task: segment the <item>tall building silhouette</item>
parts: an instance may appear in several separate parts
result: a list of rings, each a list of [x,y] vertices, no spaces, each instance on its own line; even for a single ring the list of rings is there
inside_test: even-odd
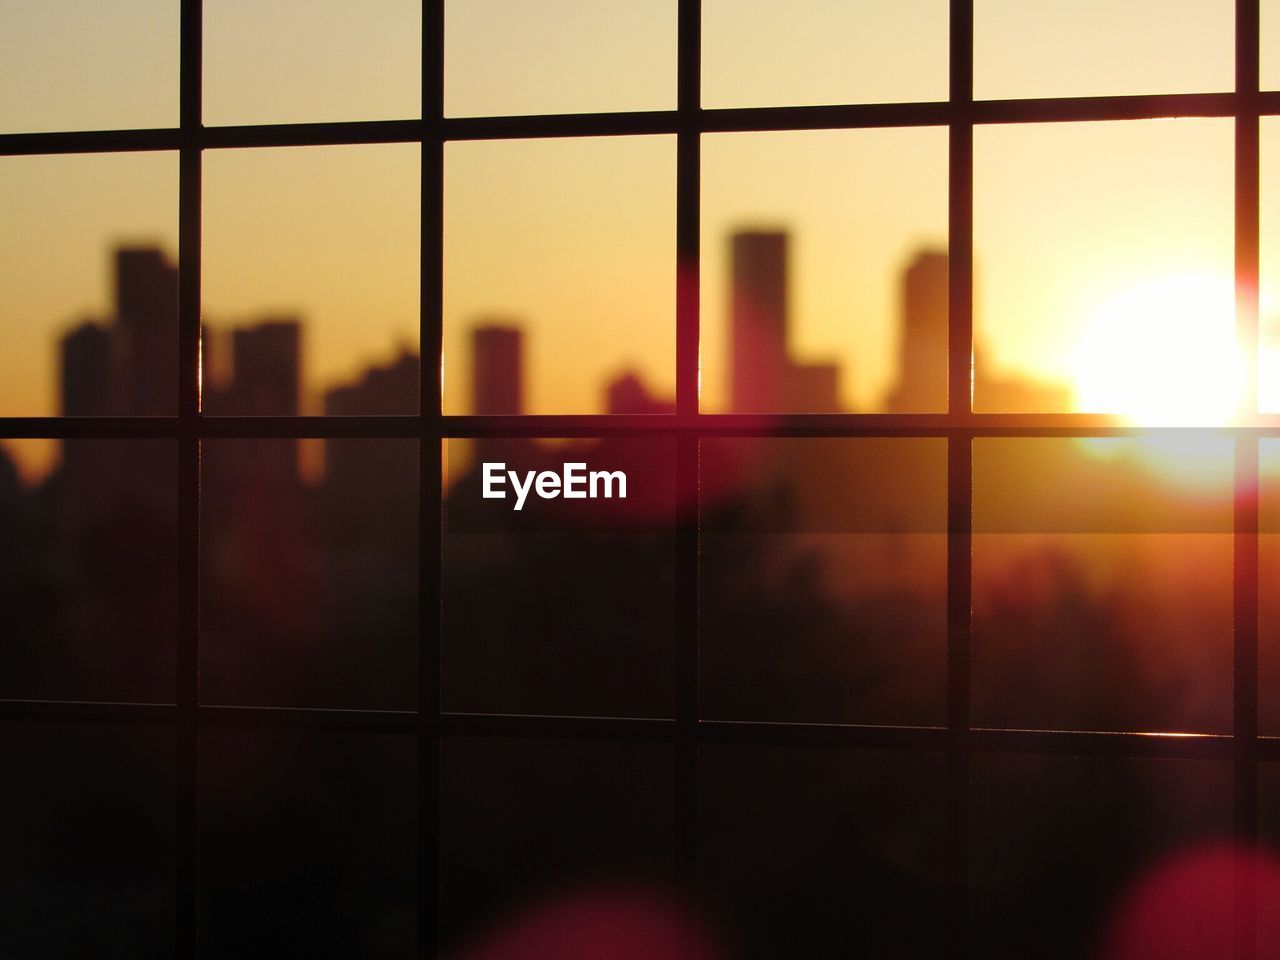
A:
[[[331,416],[378,415],[416,415],[419,404],[419,359],[416,353],[403,348],[397,358],[387,365],[367,367],[356,381],[331,388],[324,395],[324,413]]]
[[[160,249],[152,247],[124,247],[116,250],[116,361],[119,371],[119,413],[138,416],[170,415],[176,412],[178,379],[178,271]]]
[[[488,324],[474,328],[472,335],[472,412],[477,415],[517,415],[523,413],[523,334],[519,328],[509,325]]]
[[[792,361],[788,348],[789,301],[788,282],[788,234],[781,230],[741,230],[731,235],[730,337],[731,341],[731,407],[740,412],[827,412],[839,409],[839,366],[833,363],[800,364]]]
[[[301,411],[302,365],[301,354],[302,324],[296,317],[271,317],[251,325],[237,327],[231,333],[231,374],[228,383],[220,387],[207,379],[203,394],[203,412],[215,416],[297,416]],[[213,443],[205,450],[206,472],[224,471],[244,481],[251,476],[255,483],[293,487],[299,483],[299,442],[295,439],[271,438],[238,445],[238,449],[224,457],[218,456],[219,446]],[[209,346],[205,360],[206,371],[213,366],[214,337],[205,337]]]
[[[731,403],[734,410],[744,412],[777,411],[783,409],[786,378],[788,291],[787,287],[788,239],[786,232],[746,230],[734,233],[731,238],[730,336],[731,340]]]
[[[65,416],[102,416],[111,414],[113,385],[111,348],[112,334],[108,327],[91,319],[74,328],[63,336],[60,345],[60,415]]]
[[[177,269],[159,247],[118,247],[113,254],[114,315],[101,322],[87,321],[68,332],[59,343],[59,407],[66,416],[160,416],[176,414],[178,375]],[[170,445],[160,442],[111,443],[69,440],[60,444],[59,513],[70,525],[127,501],[152,510],[167,502],[173,483]]]
[[[232,332],[232,379],[216,413],[239,416],[297,416],[300,411],[301,385],[301,322],[296,318],[267,318],[251,326],[239,327]]]
[[[512,324],[488,323],[472,329],[472,412],[477,415],[516,415],[524,413],[523,332]],[[477,461],[504,461],[522,453],[528,443],[517,439],[483,438],[475,441],[474,454]]]
[[[349,517],[357,517],[366,528],[379,526],[389,515],[393,520],[397,514],[386,509],[388,502],[415,504],[418,475],[418,448],[416,443],[402,439],[379,439],[329,438],[324,441],[325,490]],[[419,406],[419,357],[409,350],[403,350],[391,363],[367,367],[355,381],[331,388],[324,395],[324,413],[329,416],[385,415],[415,415]]]
[[[114,250],[114,316],[102,322],[86,321],[65,335],[60,344],[60,407],[65,415],[94,416],[162,416],[176,413],[178,373],[177,272],[162,250],[152,247],[121,247]]]
[[[949,259],[946,251],[924,250],[916,254],[903,274],[900,305],[899,358],[899,378],[889,397],[887,407],[892,412],[933,412],[945,410],[947,405],[948,363],[948,315]]]

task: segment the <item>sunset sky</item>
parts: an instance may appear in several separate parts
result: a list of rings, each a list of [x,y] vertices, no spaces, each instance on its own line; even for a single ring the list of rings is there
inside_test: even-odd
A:
[[[527,330],[527,406],[530,412],[596,412],[605,380],[632,367],[661,393],[674,388],[675,140],[657,137],[449,144],[446,153],[445,410],[468,412],[469,327],[491,317],[519,323]],[[976,335],[992,365],[1009,374],[1063,382],[1087,399],[1108,394],[1083,382],[1098,324],[1145,289],[1230,283],[1232,260],[1232,121],[1194,120],[980,127],[975,134]],[[703,406],[717,411],[726,405],[727,234],[740,227],[784,227],[792,234],[792,351],[800,360],[841,362],[845,405],[876,410],[895,375],[900,273],[915,251],[947,243],[947,131],[922,129],[706,135],[703,141]],[[204,315],[215,326],[290,311],[303,316],[311,404],[321,389],[418,342],[419,147],[410,145],[211,151],[205,155]],[[157,154],[0,158],[0,415],[56,414],[56,338],[74,322],[109,310],[111,246],[150,241],[177,252],[177,156]],[[205,4],[205,119],[208,124],[414,117],[420,115],[420,4],[211,0]],[[672,108],[675,100],[675,0],[452,1],[446,11],[446,111],[451,115]],[[867,4],[704,0],[703,99],[705,107],[944,99],[947,92],[947,0]],[[1233,4],[1228,0],[1027,2],[976,0],[975,95],[985,98],[1219,91],[1232,86]],[[142,0],[105,4],[0,0],[0,131],[169,126],[177,123],[177,3]],[[1263,120],[1263,333],[1280,356],[1275,310],[1280,244],[1280,119]],[[1280,0],[1264,0],[1263,87],[1280,84]],[[1230,311],[1185,321],[1210,340],[1232,327]],[[31,472],[45,467],[38,449],[23,461]]]

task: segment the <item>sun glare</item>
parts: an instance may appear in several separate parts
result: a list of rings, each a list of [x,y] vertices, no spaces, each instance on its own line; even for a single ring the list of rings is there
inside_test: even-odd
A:
[[[1140,426],[1214,426],[1228,423],[1237,412],[1242,396],[1246,369],[1235,331],[1233,286],[1229,280],[1214,275],[1189,273],[1160,277],[1132,286],[1100,305],[1070,361],[1080,411],[1117,414]]]

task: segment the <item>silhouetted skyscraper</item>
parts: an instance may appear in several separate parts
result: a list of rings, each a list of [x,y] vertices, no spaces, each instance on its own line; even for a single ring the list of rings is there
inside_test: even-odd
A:
[[[112,380],[111,347],[111,333],[108,328],[93,321],[86,321],[63,336],[60,347],[60,411],[62,416],[102,416],[111,414]]]
[[[334,387],[326,392],[324,400],[324,413],[331,416],[378,415],[416,415],[419,405],[419,359],[416,353],[403,349],[399,356],[388,365],[368,367],[355,382]]]
[[[787,328],[788,295],[787,282],[788,238],[784,231],[743,230],[731,236],[730,338],[731,342],[731,405],[734,410],[745,412],[777,411],[785,408],[788,389]]]
[[[472,335],[473,364],[472,369],[472,413],[479,415],[517,415],[523,412],[523,335],[519,327],[499,325],[485,325],[474,329]]]
[[[945,252],[925,250],[916,254],[904,273],[902,284],[899,371],[898,381],[889,398],[888,407],[891,412],[933,412],[945,410],[947,406],[949,257]]]
[[[231,378],[225,389],[218,389],[207,379],[203,397],[203,412],[215,416],[297,416],[301,411],[301,322],[295,318],[270,318],[255,324],[234,329],[231,334]],[[222,457],[223,445],[210,444],[204,453],[206,475],[218,475],[217,486],[223,483],[222,476],[238,478],[232,482],[248,487],[254,484],[291,487],[299,483],[298,440],[274,438],[237,445],[237,451]],[[206,343],[215,339],[206,333]]]
[[[273,416],[296,416],[300,411],[301,377],[301,324],[296,318],[273,318],[251,326],[235,329],[232,336],[233,370],[228,413],[235,415]]]
[[[418,445],[412,441],[400,439],[378,439],[329,438],[324,443],[326,493],[351,517],[359,517],[366,528],[371,529],[400,515],[385,508],[388,501],[403,504],[415,503],[418,475]],[[325,393],[324,412],[330,416],[383,415],[415,415],[419,405],[419,357],[404,349],[395,360],[386,365],[368,367],[355,382],[335,387]]]
[[[177,409],[178,360],[178,272],[160,249],[148,247],[118,248],[115,255],[116,281],[116,362],[119,373],[119,413],[138,416],[172,415]]]
[[[788,236],[784,231],[744,230],[731,236],[732,284],[730,303],[731,371],[731,402],[733,410],[747,412],[831,412],[839,409],[839,365],[834,363],[794,363],[789,353]]]

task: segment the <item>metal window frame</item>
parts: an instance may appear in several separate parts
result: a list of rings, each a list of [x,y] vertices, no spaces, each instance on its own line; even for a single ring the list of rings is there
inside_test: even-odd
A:
[[[198,953],[198,746],[201,729],[227,727],[397,731],[419,739],[419,953],[437,954],[439,887],[437,835],[441,737],[458,735],[663,741],[674,748],[682,875],[693,890],[698,848],[698,749],[703,744],[735,743],[931,751],[947,755],[949,954],[968,954],[970,763],[980,753],[1211,759],[1233,763],[1235,836],[1248,844],[1258,833],[1257,764],[1280,759],[1280,740],[1258,736],[1258,440],[1280,434],[1280,416],[1255,414],[1235,426],[1203,429],[1235,438],[1233,569],[1233,726],[1231,734],[1183,736],[973,728],[970,710],[972,441],[983,436],[1121,436],[1154,433],[1090,414],[975,414],[970,393],[973,334],[973,132],[975,125],[1194,117],[1232,118],[1235,132],[1235,272],[1238,333],[1251,357],[1258,346],[1259,117],[1280,115],[1280,91],[1259,91],[1259,0],[1235,1],[1235,90],[1226,93],[977,101],[973,99],[973,0],[950,0],[950,92],[946,102],[705,109],[700,104],[702,14],[699,0],[678,0],[677,107],[654,112],[451,118],[444,116],[444,0],[423,0],[422,119],[210,127],[203,126],[203,1],[181,0],[180,122],[176,128],[0,134],[0,156],[176,150],[179,160],[179,397],[176,417],[0,417],[0,438],[169,438],[178,444],[179,594],[177,685],[172,705],[0,700],[0,719],[164,725],[177,733],[176,955],[186,959]],[[670,437],[677,443],[676,479],[685,503],[697,503],[699,439],[719,436],[938,437],[948,442],[947,726],[933,729],[701,720],[698,699],[698,517],[682,516],[677,526],[678,706],[670,720],[474,715],[442,712],[440,694],[441,467],[444,440],[487,436]],[[945,127],[949,133],[950,328],[947,414],[709,414],[698,411],[701,135],[716,132],[925,126]],[[445,415],[441,409],[440,353],[442,340],[444,148],[451,141],[669,133],[677,138],[676,245],[678,264],[675,414],[661,417],[601,415],[493,417]],[[198,702],[199,442],[218,437],[400,437],[420,440],[420,601],[423,617],[417,711],[375,711],[219,707]],[[421,143],[421,404],[415,417],[204,418],[199,410],[202,155],[223,148],[380,143]],[[1238,897],[1239,933],[1251,929],[1255,904]],[[1257,384],[1249,380],[1247,409],[1256,410]]]

